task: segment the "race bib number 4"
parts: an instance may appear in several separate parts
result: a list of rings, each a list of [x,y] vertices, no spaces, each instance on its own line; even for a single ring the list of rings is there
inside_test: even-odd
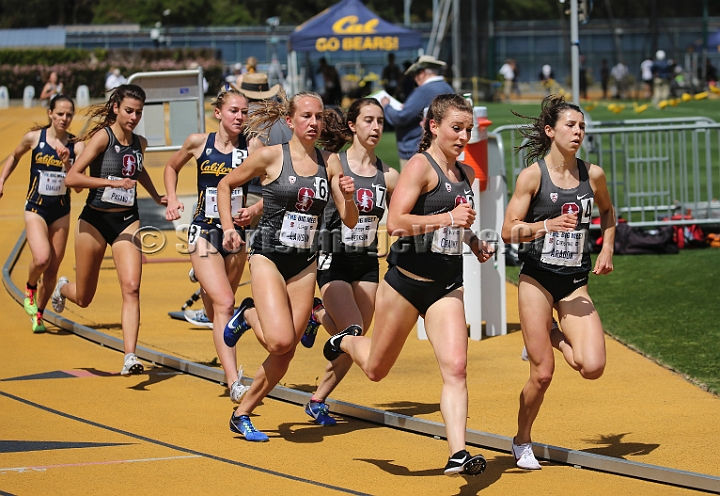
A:
[[[207,187],[205,195],[205,216],[208,218],[219,218],[217,203],[217,188],[213,187]],[[232,215],[236,216],[244,204],[244,194],[242,188],[237,188],[232,191],[231,198],[231,205]]]
[[[463,241],[464,229],[446,226],[434,231],[431,249],[432,252],[448,255],[462,255],[463,247],[462,245]]]
[[[46,196],[62,196],[66,194],[67,190],[64,182],[66,174],[62,172],[57,172],[41,171],[40,174],[38,186],[38,194]]]
[[[314,215],[303,214],[296,212],[286,212],[283,219],[279,240],[284,246],[292,247],[300,249],[311,249],[318,223],[318,217]]]
[[[135,201],[135,187],[129,189],[106,187],[103,191],[101,200],[105,202],[123,206],[133,206]],[[115,180],[120,180],[124,178],[110,176],[106,179]]]
[[[540,260],[544,263],[552,265],[576,267],[581,266],[585,243],[586,231],[555,232],[549,232],[545,235],[543,248]]]
[[[377,216],[366,216],[360,215],[356,225],[352,230],[342,223],[342,231],[343,243],[346,245],[356,247],[369,247],[375,239],[379,220]]]

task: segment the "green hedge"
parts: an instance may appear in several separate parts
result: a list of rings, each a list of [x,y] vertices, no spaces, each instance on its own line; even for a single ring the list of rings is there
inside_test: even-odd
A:
[[[110,50],[99,49],[94,50],[66,49],[62,50],[0,50],[0,86],[7,86],[10,98],[21,99],[26,85],[35,87],[37,98],[51,71],[58,72],[59,81],[63,83],[63,91],[73,97],[79,85],[87,85],[92,98],[104,96],[104,83],[107,73],[114,68],[119,68],[124,76],[128,77],[137,72],[176,70],[187,69],[192,61],[200,64],[210,85],[210,93],[215,92],[222,85],[222,63],[214,57],[214,53],[212,49]]]

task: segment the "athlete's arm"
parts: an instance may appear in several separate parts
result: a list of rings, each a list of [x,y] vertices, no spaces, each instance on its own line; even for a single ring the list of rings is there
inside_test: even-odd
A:
[[[22,156],[32,148],[35,143],[39,138],[40,131],[30,131],[24,135],[20,142],[13,152],[7,158],[0,174],[0,198],[2,197],[4,189],[4,183],[13,172]]]
[[[168,161],[164,169],[163,178],[167,197],[166,220],[172,221],[180,218],[180,211],[184,211],[184,204],[177,199],[177,186],[178,176],[181,169],[192,157],[198,158],[207,139],[207,134],[201,133],[194,133],[187,138],[180,149],[173,154]]]
[[[66,167],[66,174],[68,170],[69,171],[77,160],[80,155],[85,149],[85,142],[76,142],[74,146],[75,156],[75,158],[74,163],[69,166],[71,167]],[[76,193],[80,193],[82,190],[82,188],[76,187],[74,188],[73,188]]]
[[[157,191],[151,177],[147,171],[147,168],[143,166],[138,177],[138,181],[146,190],[157,204],[162,205],[167,205],[167,199],[165,196],[161,196]],[[147,147],[147,139],[141,136],[137,136],[140,140],[141,148],[144,158],[145,151]]]
[[[128,189],[132,189],[135,185],[136,181],[128,178],[124,178],[120,180],[113,180],[88,176],[84,172],[94,159],[104,151],[108,144],[109,140],[107,133],[102,130],[93,135],[88,142],[82,154],[76,160],[74,165],[67,173],[65,180],[65,185],[76,189],[114,187]]]
[[[387,190],[386,195],[386,204],[389,206],[392,194],[396,187],[399,179],[399,172],[395,169],[383,164],[385,182]]]
[[[345,176],[342,171],[342,166],[337,154],[323,154],[327,164],[328,176],[331,188],[331,193],[341,219],[346,226],[353,228],[357,223],[359,215],[357,205],[354,200],[355,187],[353,178],[349,176]]]
[[[399,180],[394,190],[388,214],[387,226],[388,232],[391,236],[411,236],[432,231],[445,226],[471,228],[475,218],[475,212],[468,203],[462,203],[450,212],[430,215],[415,215],[410,213],[420,195],[433,189],[437,184],[437,174],[424,156],[417,154],[408,161],[399,176]]]
[[[603,242],[603,246],[594,266],[593,273],[598,275],[611,273],[613,269],[612,257],[614,253],[614,243],[616,224],[616,220],[615,211],[607,187],[606,178],[603,169],[595,165],[591,165],[589,169],[590,182],[594,195],[594,200],[600,212],[601,228]]]

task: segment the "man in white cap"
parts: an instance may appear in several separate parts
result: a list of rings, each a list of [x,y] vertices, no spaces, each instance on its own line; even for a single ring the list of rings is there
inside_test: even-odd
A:
[[[658,50],[655,57],[655,61],[652,67],[653,79],[653,95],[652,102],[655,107],[659,107],[659,102],[668,99],[670,92],[670,67],[668,63],[665,59],[666,55],[663,50]]]
[[[418,87],[409,94],[401,110],[395,110],[389,104],[390,100],[386,97],[381,100],[385,114],[385,120],[395,128],[399,158],[401,168],[418,151],[418,147],[421,140],[423,131],[420,125],[424,108],[429,106],[435,96],[441,94],[454,93],[453,89],[444,79],[442,73],[446,66],[445,62],[441,61],[430,55],[423,55],[406,70],[405,75],[413,77]]]

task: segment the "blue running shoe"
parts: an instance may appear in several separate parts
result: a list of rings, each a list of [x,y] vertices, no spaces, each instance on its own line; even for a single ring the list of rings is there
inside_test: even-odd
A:
[[[336,420],[329,415],[329,409],[326,403],[312,400],[305,405],[305,411],[309,416],[313,417],[316,423],[320,425],[329,426],[336,425]]]
[[[269,441],[269,437],[262,432],[256,429],[247,415],[244,415],[237,417],[233,414],[230,421],[230,430],[243,436],[246,440],[254,442],[265,442]]]
[[[238,341],[245,332],[251,328],[249,324],[245,321],[244,312],[248,309],[254,307],[254,302],[252,298],[249,297],[244,299],[224,329],[224,341],[227,346],[232,348],[236,345]]]
[[[315,342],[319,326],[321,325],[316,316],[316,312],[323,304],[320,298],[315,297],[314,299],[312,311],[305,331],[301,339],[302,345],[307,348],[312,348]]]
[[[345,353],[340,347],[340,343],[344,337],[349,335],[354,336],[360,336],[362,333],[362,328],[359,326],[354,324],[349,326],[345,329],[334,335],[325,343],[323,353],[325,357],[328,361],[333,361],[341,355]]]

